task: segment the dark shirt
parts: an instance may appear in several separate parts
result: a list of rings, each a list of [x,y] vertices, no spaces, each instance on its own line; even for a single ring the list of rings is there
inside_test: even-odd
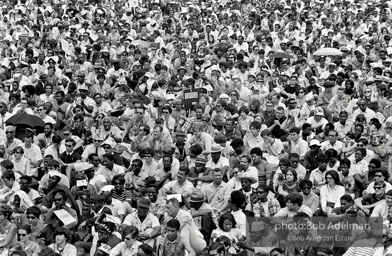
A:
[[[266,126],[269,127],[273,125],[276,118],[275,113],[275,111],[271,111],[271,114],[269,114],[265,111],[262,112],[265,122]]]
[[[74,163],[79,160],[81,160],[81,155],[75,152],[73,152],[70,154],[69,154],[65,152],[63,152],[59,157],[65,164],[69,164]]]

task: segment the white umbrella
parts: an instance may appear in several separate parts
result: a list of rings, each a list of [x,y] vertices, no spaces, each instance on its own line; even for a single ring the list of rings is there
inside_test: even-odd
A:
[[[335,48],[323,48],[321,49],[320,49],[313,53],[313,55],[320,56],[340,56],[344,54],[339,50]]]

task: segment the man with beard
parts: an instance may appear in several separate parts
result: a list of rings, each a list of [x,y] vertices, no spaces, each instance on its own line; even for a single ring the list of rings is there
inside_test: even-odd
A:
[[[142,198],[137,201],[137,211],[129,215],[125,218],[122,226],[124,228],[128,226],[133,226],[137,227],[140,233],[139,236],[139,240],[144,240],[148,244],[153,245],[155,238],[161,234],[161,229],[160,224],[158,218],[148,211],[151,205],[150,199]]]
[[[53,201],[55,206],[49,210],[47,214],[46,219],[50,221],[54,212],[60,210],[64,210],[70,214],[74,219],[74,221],[65,226],[71,230],[72,229],[77,226],[78,220],[78,216],[77,212],[73,209],[66,205],[67,199],[67,194],[62,191],[58,191],[54,193]]]
[[[245,245],[244,241],[240,241],[238,244],[239,247],[254,252],[258,255],[269,255],[272,250],[278,246],[278,239],[276,234],[272,228],[273,227],[270,218],[256,218],[250,225],[249,232],[250,236],[249,243]]]
[[[192,182],[196,189],[200,189],[205,185],[209,184],[213,179],[212,174],[212,170],[206,169],[205,167],[207,160],[205,156],[204,155],[200,155],[196,157],[195,164],[195,168],[192,168],[190,175],[188,178],[189,181]]]

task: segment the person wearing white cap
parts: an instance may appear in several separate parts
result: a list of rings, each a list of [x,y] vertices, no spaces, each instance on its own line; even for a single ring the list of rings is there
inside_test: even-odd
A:
[[[229,164],[229,159],[223,156],[222,153],[222,147],[218,144],[212,144],[211,147],[210,154],[211,152],[211,157],[206,164],[207,171],[208,170],[213,170],[216,168],[220,168],[222,171],[224,177],[229,169],[230,163]]]
[[[311,128],[313,129],[317,129],[319,128],[324,129],[324,127],[328,122],[324,117],[324,110],[320,107],[318,107],[313,111],[314,115],[307,119],[306,123],[307,123],[311,124]]]

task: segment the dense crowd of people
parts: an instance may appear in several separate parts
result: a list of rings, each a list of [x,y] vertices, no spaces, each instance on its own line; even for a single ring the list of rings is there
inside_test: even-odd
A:
[[[100,255],[105,256],[246,255],[291,256],[390,255],[392,208],[392,115],[392,82],[391,1],[328,0],[234,1],[140,1],[13,0],[2,2],[0,14],[0,156],[1,170],[0,193],[0,256],[51,256]],[[269,219],[293,217],[309,220],[313,216],[343,220],[351,217],[379,218],[382,229],[352,231],[352,243],[320,245],[291,244],[280,236]],[[263,226],[249,220],[264,219]]]

